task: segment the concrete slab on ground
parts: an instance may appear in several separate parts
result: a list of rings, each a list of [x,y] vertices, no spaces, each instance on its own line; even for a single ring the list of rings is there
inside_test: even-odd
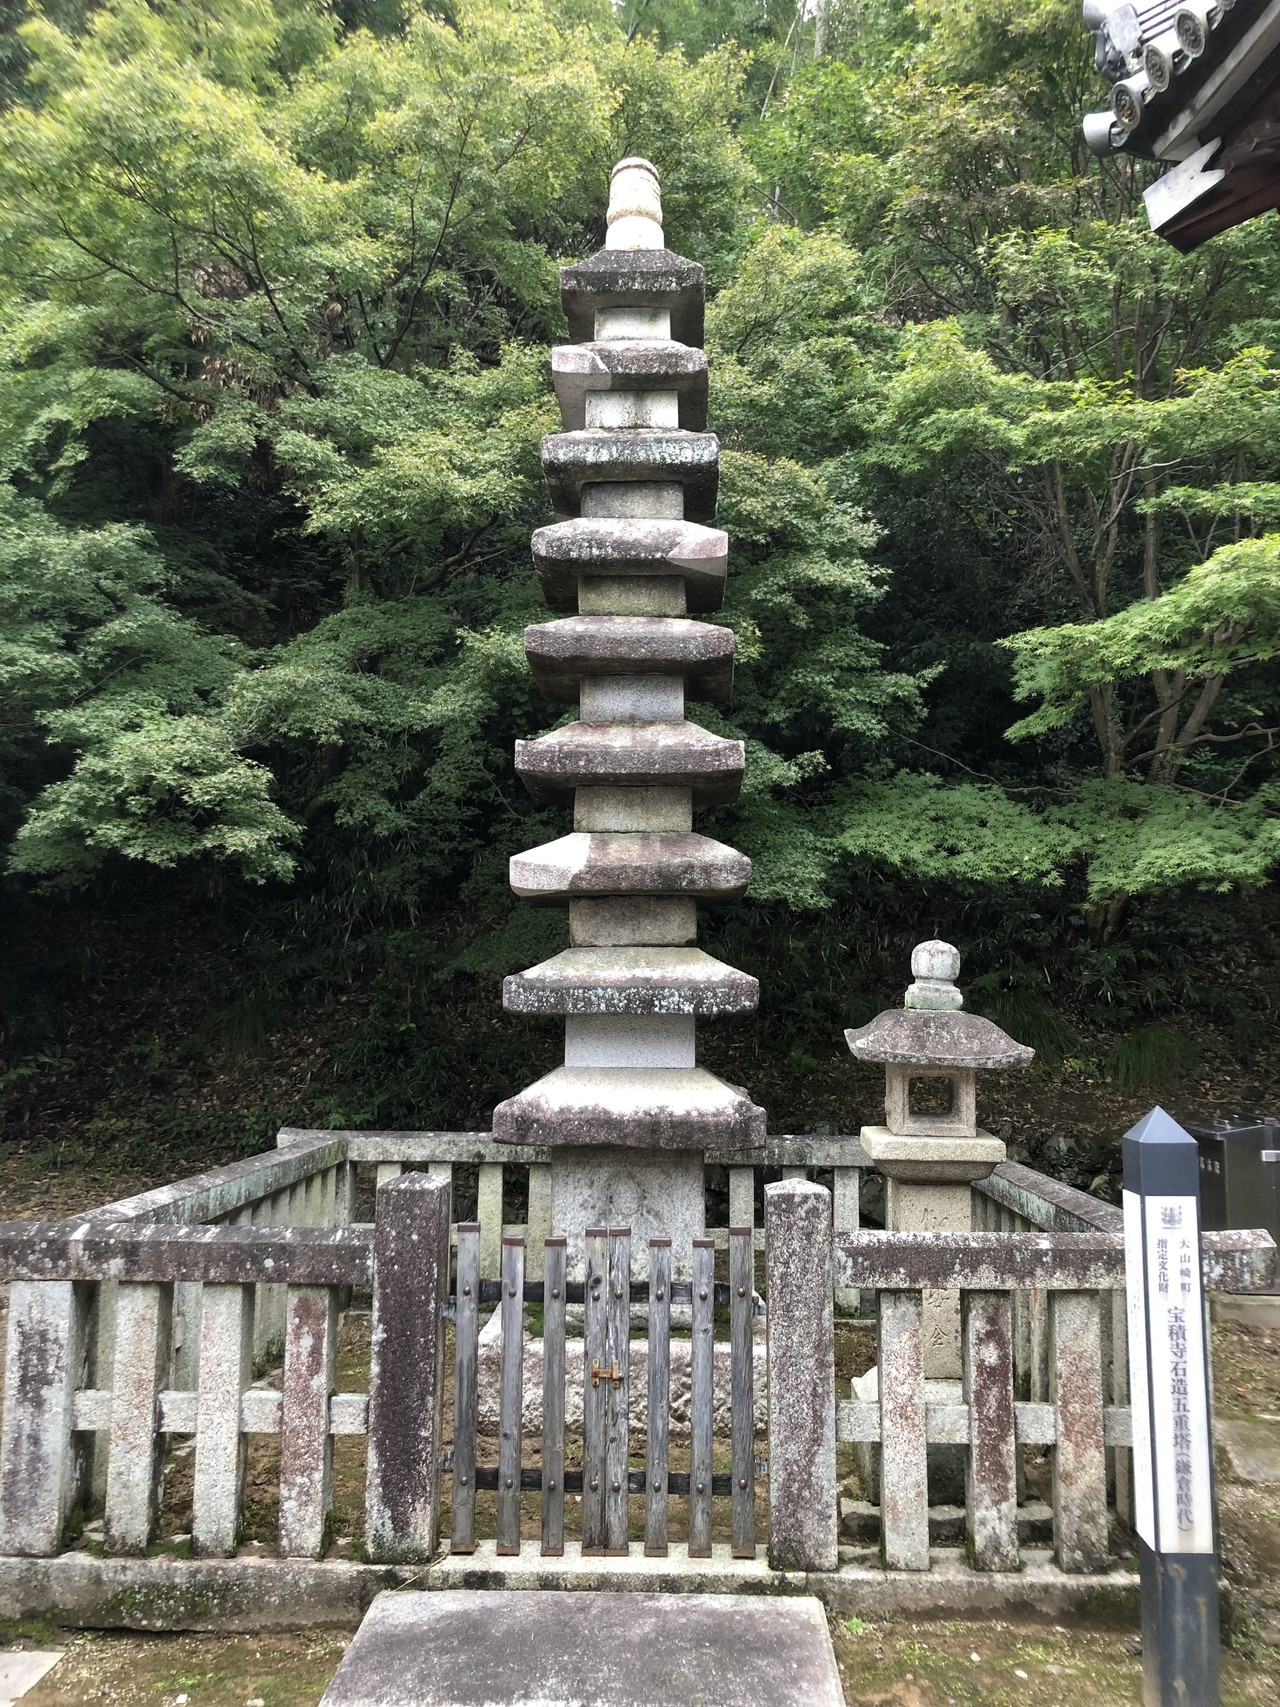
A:
[[[12,1707],[48,1673],[63,1657],[62,1651],[42,1650],[29,1650],[18,1652],[0,1652],[0,1707]]]
[[[321,1707],[509,1707],[667,1707],[759,1707],[841,1707],[843,1695],[823,1607],[815,1598],[717,1595],[621,1594],[408,1591],[384,1593],[374,1602],[321,1703]]]
[[[1219,1322],[1236,1322],[1263,1329],[1280,1329],[1280,1293],[1237,1295],[1214,1293],[1211,1298],[1211,1312],[1213,1320]]]
[[[1280,1422],[1221,1420],[1215,1424],[1216,1438],[1225,1451],[1232,1472],[1241,1480],[1264,1484],[1280,1484]]]

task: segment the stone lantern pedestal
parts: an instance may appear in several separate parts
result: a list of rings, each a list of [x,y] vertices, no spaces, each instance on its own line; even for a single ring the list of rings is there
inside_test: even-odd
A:
[[[1005,1144],[976,1125],[976,1072],[1028,1065],[1035,1054],[988,1020],[962,1011],[963,996],[954,982],[960,967],[959,951],[945,942],[931,941],[916,946],[910,962],[914,976],[902,1009],[884,1011],[865,1027],[844,1034],[856,1059],[885,1065],[885,1125],[861,1128],[861,1143],[886,1180],[885,1225],[892,1231],[947,1233],[972,1231],[972,1186],[1006,1158]],[[962,1377],[959,1294],[948,1290],[924,1293],[924,1361],[928,1402],[959,1403]],[[929,1448],[931,1496],[935,1501],[963,1498],[964,1452],[956,1448]],[[878,1371],[873,1369],[854,1383],[854,1396],[867,1402],[878,1397]],[[879,1464],[863,1465],[874,1485]]]

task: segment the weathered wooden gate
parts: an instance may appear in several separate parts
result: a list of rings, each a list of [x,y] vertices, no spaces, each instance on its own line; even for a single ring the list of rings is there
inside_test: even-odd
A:
[[[729,1229],[728,1285],[714,1282],[715,1240],[694,1239],[691,1281],[671,1280],[671,1239],[648,1240],[648,1276],[633,1280],[631,1229],[589,1228],[584,1239],[584,1280],[568,1280],[565,1237],[546,1238],[542,1280],[526,1280],[524,1236],[503,1237],[500,1282],[480,1278],[480,1225],[458,1225],[451,1549],[471,1553],[477,1545],[476,1492],[496,1488],[496,1552],[517,1555],[521,1540],[521,1491],[541,1490],[540,1551],[553,1558],[565,1551],[565,1494],[580,1496],[581,1553],[590,1557],[628,1554],[630,1500],[643,1495],[643,1545],[646,1556],[667,1555],[669,1498],[688,1498],[688,1555],[710,1557],[713,1499],[730,1499],[733,1556],[754,1559],[756,1478],[752,1317],[764,1309],[753,1288],[753,1229]],[[498,1303],[501,1313],[498,1463],[478,1465],[480,1313],[484,1303]],[[690,1313],[690,1468],[670,1467],[672,1307]],[[522,1462],[525,1351],[524,1306],[542,1305],[542,1423],[538,1464]],[[713,1467],[716,1308],[728,1311],[731,1393],[731,1441],[728,1474]],[[632,1310],[646,1310],[645,1393],[633,1393]],[[566,1357],[583,1360],[580,1438],[566,1412]],[[638,1410],[645,1442],[644,1468],[630,1462]],[[583,1339],[566,1338],[569,1306],[582,1307]]]

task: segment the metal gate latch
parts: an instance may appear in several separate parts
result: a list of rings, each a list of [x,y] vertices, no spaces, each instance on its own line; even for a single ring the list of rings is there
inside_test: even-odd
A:
[[[598,1388],[601,1380],[606,1380],[616,1389],[622,1384],[623,1374],[615,1358],[611,1367],[603,1369],[597,1361],[593,1359],[591,1371],[591,1384],[593,1388]]]

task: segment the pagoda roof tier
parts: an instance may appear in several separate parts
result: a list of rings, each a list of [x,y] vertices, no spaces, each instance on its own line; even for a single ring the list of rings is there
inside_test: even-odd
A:
[[[504,979],[503,1002],[506,1011],[550,1015],[607,1013],[636,1015],[663,1014],[709,1016],[750,1013],[758,1007],[759,981],[695,948],[645,946],[572,948],[535,967]]]
[[[581,513],[583,487],[595,483],[654,482],[678,484],[684,491],[684,520],[708,524],[714,517],[719,473],[719,441],[715,434],[687,432],[678,428],[592,428],[546,435],[541,442],[542,467],[557,516],[570,519]]]
[[[581,263],[560,269],[560,293],[572,342],[585,343],[594,339],[597,309],[633,305],[669,309],[671,338],[690,346],[702,347],[704,332],[705,271],[701,266],[664,248],[652,250],[602,250]]]
[[[687,605],[693,611],[716,610],[722,604],[727,570],[728,540],[724,531],[688,521],[621,518],[577,518],[541,528],[532,535],[532,553],[545,598],[553,609],[576,610],[580,577],[677,577],[683,580]]]
[[[707,358],[703,351],[671,340],[616,340],[557,346],[551,352],[552,376],[565,430],[584,429],[587,393],[673,391],[677,392],[680,428],[692,431],[705,430],[707,413]]]
[[[905,1008],[886,1010],[862,1028],[847,1030],[845,1036],[851,1052],[861,1061],[880,1064],[977,1069],[1009,1068],[1028,1065],[1035,1052],[1011,1039],[999,1026],[980,1016],[960,1011],[935,1011]]]
[[[674,787],[691,789],[696,808],[724,804],[738,799],[745,766],[745,744],[715,735],[693,723],[674,719],[646,721],[574,722],[534,739],[515,742],[515,768],[533,799],[541,804],[567,801],[578,787]]]
[[[763,1148],[766,1136],[766,1112],[750,1101],[746,1094],[703,1069],[568,1068],[562,1066],[494,1108],[493,1135],[498,1142],[533,1145],[644,1147],[648,1149],[713,1151]]]
[[[681,618],[579,615],[525,628],[524,649],[538,685],[550,699],[576,701],[582,679],[618,675],[657,675],[682,677],[687,695],[695,699],[726,700],[731,695],[735,639],[730,629]]]
[[[576,898],[614,896],[682,896],[706,903],[737,901],[746,892],[752,864],[747,856],[710,838],[689,832],[573,832],[552,842],[513,856],[509,865],[510,886],[519,898],[546,904],[564,903]]]

